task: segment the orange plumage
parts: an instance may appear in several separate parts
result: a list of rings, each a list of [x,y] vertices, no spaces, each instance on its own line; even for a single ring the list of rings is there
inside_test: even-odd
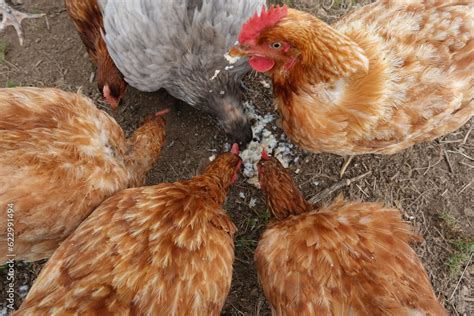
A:
[[[104,34],[103,17],[97,0],[64,0],[66,8],[92,60],[97,67],[97,79],[98,89],[112,108],[116,108],[124,95],[127,85],[123,78],[123,76],[118,69],[110,56],[102,35]]]
[[[282,117],[282,125],[287,135],[298,145],[311,152],[328,152],[342,155],[370,153],[392,154],[419,142],[431,140],[456,130],[474,115],[474,45],[472,21],[474,6],[472,1],[458,0],[443,1],[385,0],[357,9],[331,27],[310,14],[291,9],[279,8],[271,10],[260,19],[271,19],[272,25],[268,26],[262,21],[252,20],[250,26],[266,26],[257,33],[244,26],[240,37],[245,40],[231,52],[250,56],[249,62],[255,70],[270,73],[272,77],[276,104]],[[276,23],[274,17],[280,17]]]
[[[207,168],[202,175],[187,180],[124,190],[111,197],[97,208],[58,249],[46,264],[17,314],[37,314],[124,315],[219,315],[230,287],[234,254],[233,236],[236,228],[222,207],[228,190],[234,181],[241,162],[237,154],[227,152],[217,157]]]
[[[114,193],[128,187],[143,185],[146,174],[157,160],[165,140],[164,119],[158,118],[149,120],[143,125],[127,140],[122,129],[113,118],[104,112],[97,109],[91,100],[81,95],[53,89],[27,88],[0,89],[0,205],[3,209],[9,203],[13,203],[15,239],[14,248],[15,259],[33,261],[49,257],[58,246],[101,202]],[[6,216],[0,216],[0,264],[6,260],[7,252]]]
[[[377,203],[348,202],[339,197],[329,205],[319,209],[305,201],[303,197],[293,181],[277,160],[272,158],[259,161],[259,179],[267,200],[267,205],[276,220],[267,227],[258,244],[255,255],[259,279],[274,315],[447,315],[437,300],[425,270],[413,250],[408,243],[420,238],[412,232],[411,226],[402,221],[398,210],[384,207]]]

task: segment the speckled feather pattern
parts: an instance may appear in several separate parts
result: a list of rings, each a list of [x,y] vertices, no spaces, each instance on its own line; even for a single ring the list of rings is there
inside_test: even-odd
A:
[[[259,279],[274,315],[350,315],[354,316],[377,315],[447,315],[437,300],[427,275],[419,259],[409,243],[420,239],[413,231],[410,225],[402,221],[398,210],[385,207],[378,203],[366,203],[355,201],[345,201],[341,196],[327,206],[318,208],[300,200],[300,192],[284,169],[276,160],[264,163],[260,177],[270,210],[278,218],[268,225],[259,242],[255,253],[255,257]],[[291,204],[295,204],[293,210],[288,211]]]
[[[238,79],[243,73],[249,70],[248,66],[243,62],[234,65],[233,69],[224,72],[226,62],[223,56],[227,50],[236,40],[241,24],[266,2],[262,0],[211,0],[197,1],[185,0],[171,1],[137,0],[128,2],[109,1],[102,5],[105,18],[106,42],[113,59],[129,84],[142,91],[155,91],[163,87],[174,96],[202,109],[206,106],[205,101],[214,95],[219,96],[220,92],[232,93],[232,85],[239,86]],[[215,70],[221,70],[221,74],[211,81]]]
[[[208,114],[215,118],[224,130],[233,137],[232,141],[242,144],[250,142],[252,138],[251,126],[245,114],[242,103],[241,80],[243,75],[251,69],[243,60],[232,65],[227,62],[224,56],[230,46],[236,41],[239,30],[244,21],[265,4],[266,0],[187,0],[167,1],[161,0],[109,1],[99,0],[103,13],[107,47],[116,65],[124,75],[125,80],[132,86],[142,91],[152,92],[162,88],[166,89],[171,95]]]
[[[88,217],[68,239],[64,241],[42,270],[17,315],[81,314],[86,315],[219,315],[230,287],[234,254],[233,235],[236,229],[226,213],[221,207],[240,159],[234,154],[223,154],[215,160],[203,174],[187,180],[124,190],[108,199]]]
[[[15,249],[16,259],[32,261],[49,257],[61,241],[65,238],[105,199],[117,191],[142,184],[146,174],[158,158],[164,139],[164,123],[161,119],[148,122],[138,129],[130,139],[126,139],[120,126],[106,113],[97,109],[90,99],[83,96],[54,89],[26,88],[0,89],[0,183],[0,205],[5,206],[9,203],[14,203],[15,215]],[[0,262],[6,260],[6,231],[0,231]],[[6,228],[6,216],[0,216],[0,227]]]
[[[470,1],[455,0],[447,1],[387,1],[378,2],[358,9],[330,27],[309,14],[290,9],[287,17],[264,36],[282,38],[293,44],[300,53],[298,62],[289,72],[281,69],[273,71],[274,90],[277,105],[283,118],[283,128],[293,141],[310,152],[328,152],[343,155],[369,153],[393,154],[420,142],[434,139],[457,129],[474,115],[474,43],[473,36],[474,4]]]

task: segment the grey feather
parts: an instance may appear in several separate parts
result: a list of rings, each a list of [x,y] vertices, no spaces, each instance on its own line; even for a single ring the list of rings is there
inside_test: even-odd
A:
[[[224,55],[237,38],[242,24],[265,4],[265,0],[132,0],[125,1],[112,0],[99,0],[104,15],[105,39],[110,55],[128,83],[139,90],[149,92],[164,88],[172,95],[218,118],[228,133],[232,133],[234,119],[245,120],[244,125],[248,125],[245,118],[240,100],[239,86],[242,75],[250,70],[248,64],[243,61],[234,64],[233,69],[223,70],[227,64]],[[210,80],[216,70],[222,70],[214,80]],[[232,112],[229,118],[228,109]]]

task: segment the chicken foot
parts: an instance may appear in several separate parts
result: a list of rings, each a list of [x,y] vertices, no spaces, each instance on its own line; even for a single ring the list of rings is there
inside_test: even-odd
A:
[[[5,30],[7,26],[13,26],[16,30],[19,39],[20,45],[23,45],[23,31],[21,23],[24,19],[29,19],[40,18],[46,15],[44,14],[29,14],[17,11],[13,9],[8,5],[6,4],[5,0],[0,0],[0,13],[3,17],[0,26],[0,34]]]

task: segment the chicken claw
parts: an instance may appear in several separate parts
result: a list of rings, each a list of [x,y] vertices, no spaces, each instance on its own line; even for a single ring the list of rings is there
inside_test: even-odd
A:
[[[5,0],[0,0],[0,12],[3,16],[2,20],[0,24],[0,32],[1,34],[8,25],[13,26],[16,30],[19,39],[20,45],[23,45],[23,32],[21,22],[25,19],[29,19],[40,18],[46,15],[44,14],[31,14],[23,13],[13,9],[8,5],[6,4]]]

